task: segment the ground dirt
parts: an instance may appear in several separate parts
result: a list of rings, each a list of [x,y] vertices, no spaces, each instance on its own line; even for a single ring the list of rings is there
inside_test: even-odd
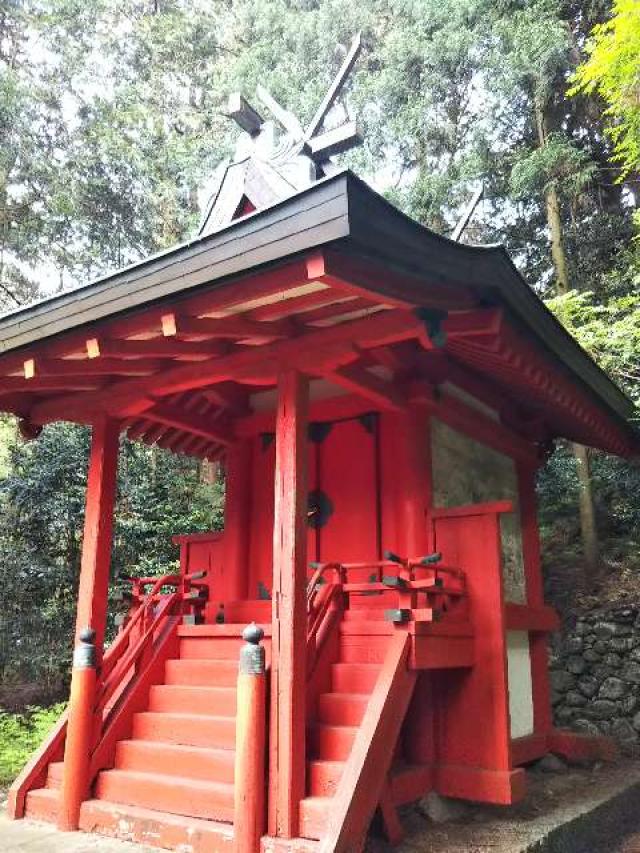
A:
[[[420,805],[403,810],[402,819],[406,834],[404,842],[396,849],[374,837],[368,843],[368,853],[459,853],[551,853],[609,853],[615,843],[634,844],[638,846],[620,847],[615,853],[640,853],[639,834],[632,840],[632,833],[640,831],[640,760],[625,760],[612,765],[597,764],[591,767],[569,768],[559,773],[528,772],[528,795],[522,803],[508,807],[469,805],[462,816],[454,822],[435,825],[421,814]]]

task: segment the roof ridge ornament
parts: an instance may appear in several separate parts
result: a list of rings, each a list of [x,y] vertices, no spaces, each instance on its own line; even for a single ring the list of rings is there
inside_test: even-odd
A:
[[[339,97],[361,51],[362,41],[359,32],[354,38],[340,67],[306,130],[295,115],[280,104],[263,85],[257,85],[256,95],[261,105],[271,117],[267,119],[240,93],[230,95],[225,114],[237,123],[242,132],[237,141],[233,160],[221,165],[217,186],[209,201],[198,232],[201,236],[212,233],[241,215],[272,204],[309,186],[322,177],[334,174],[338,167],[331,158],[363,143],[362,133],[356,121],[348,119],[336,127],[323,131],[326,118]]]

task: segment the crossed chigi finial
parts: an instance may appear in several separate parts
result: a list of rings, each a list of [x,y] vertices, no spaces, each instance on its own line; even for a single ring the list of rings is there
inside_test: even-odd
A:
[[[266,108],[284,129],[288,135],[291,145],[302,144],[302,152],[310,157],[320,166],[332,157],[362,143],[362,138],[355,121],[348,121],[336,128],[323,133],[321,130],[325,119],[340,93],[361,51],[361,37],[358,33],[353,41],[342,65],[307,128],[305,130],[297,117],[278,103],[265,87],[258,85],[256,94],[262,106]],[[265,126],[265,121],[260,114],[239,92],[230,97],[226,114],[235,121],[252,138],[259,136]]]
[[[243,213],[266,206],[305,188],[321,177],[333,174],[337,168],[331,158],[362,143],[362,135],[356,122],[351,120],[329,130],[323,130],[325,119],[342,90],[361,50],[361,37],[359,33],[354,39],[340,68],[308,126],[304,128],[296,116],[276,101],[264,86],[258,85],[256,95],[261,105],[285,132],[276,135],[274,120],[268,120],[239,93],[231,95],[225,112],[244,132],[238,140],[233,161],[223,165],[217,187],[208,205],[200,230],[201,234],[211,233]]]

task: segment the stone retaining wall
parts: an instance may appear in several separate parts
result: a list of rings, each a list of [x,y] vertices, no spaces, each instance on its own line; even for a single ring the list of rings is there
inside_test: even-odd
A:
[[[640,749],[640,605],[626,605],[579,616],[573,628],[566,628],[552,640],[550,657],[552,700],[556,725],[591,734],[601,733],[614,737],[626,752],[637,753]]]

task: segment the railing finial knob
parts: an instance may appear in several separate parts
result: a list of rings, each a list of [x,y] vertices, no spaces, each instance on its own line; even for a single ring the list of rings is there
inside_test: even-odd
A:
[[[252,675],[262,675],[265,671],[265,650],[260,643],[264,636],[264,630],[253,621],[242,631],[242,636],[245,641],[245,645],[241,648],[239,665],[240,673]]]
[[[95,630],[89,627],[85,627],[79,633],[78,638],[79,642],[74,651],[73,658],[73,667],[83,669],[96,667],[96,655],[95,642],[96,634]]]
[[[242,636],[245,642],[255,645],[259,643],[264,638],[264,630],[254,622],[251,622],[243,631]]]

